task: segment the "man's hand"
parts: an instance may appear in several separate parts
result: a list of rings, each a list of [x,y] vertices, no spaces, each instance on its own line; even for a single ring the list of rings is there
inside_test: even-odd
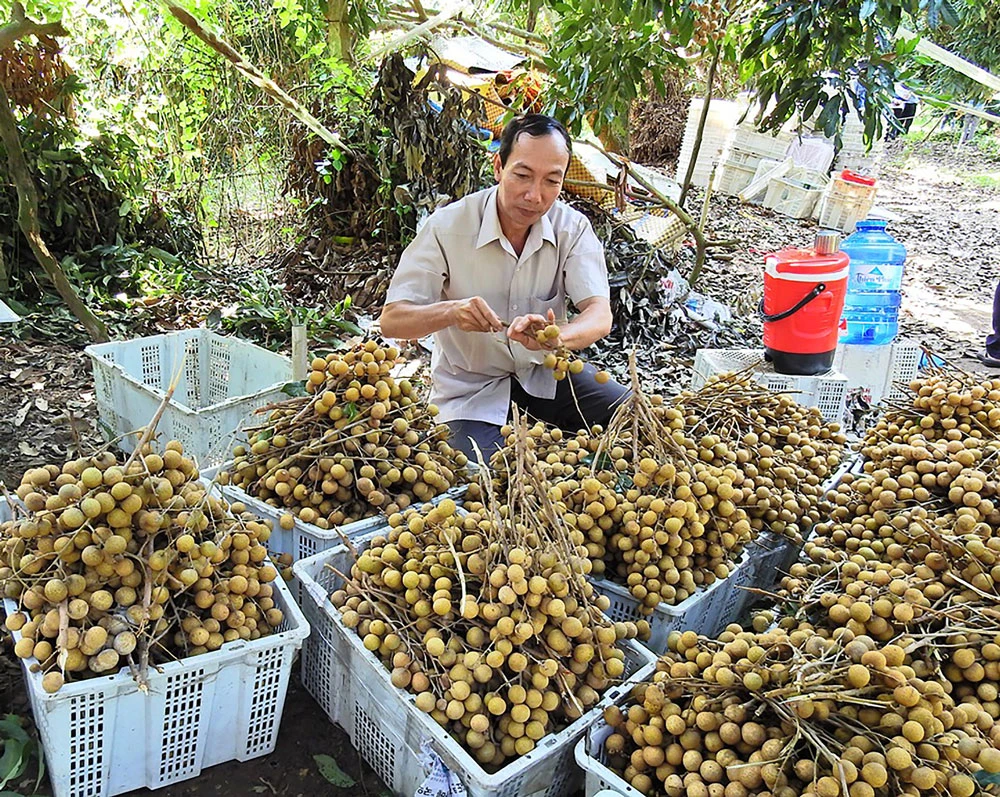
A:
[[[533,351],[550,350],[558,348],[561,344],[560,338],[547,339],[544,343],[539,343],[536,334],[539,330],[544,330],[547,326],[555,324],[554,310],[549,309],[547,318],[537,314],[529,314],[515,318],[508,328],[507,333],[508,338]]]
[[[466,332],[496,332],[502,330],[504,326],[502,321],[482,297],[476,296],[468,299],[456,300],[452,309],[453,325]]]

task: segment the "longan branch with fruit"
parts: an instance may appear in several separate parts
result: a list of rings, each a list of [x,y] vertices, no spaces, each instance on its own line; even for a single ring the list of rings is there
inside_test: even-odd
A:
[[[123,465],[110,453],[29,469],[15,493],[24,504],[15,519],[0,525],[0,584],[4,597],[18,602],[20,610],[7,615],[6,628],[21,635],[14,648],[17,657],[36,660],[31,667],[45,674],[41,685],[48,692],[57,692],[66,681],[112,673],[128,665],[142,689],[147,683],[146,666],[217,650],[228,641],[256,639],[274,632],[285,620],[274,599],[272,583],[279,575],[268,559],[265,545],[271,528],[250,515],[233,516],[226,505],[206,492],[193,461],[184,455],[180,444],[171,440],[159,454],[148,442]]]
[[[320,528],[328,529],[384,512],[390,514],[439,495],[464,480],[467,457],[449,446],[449,428],[434,421],[437,409],[409,379],[395,379],[392,369],[404,362],[398,350],[369,340],[350,350],[314,360],[306,382],[308,396],[293,398],[267,408],[267,422],[250,429],[249,446],[236,446],[232,471],[219,476],[223,484],[232,482],[250,494]]]

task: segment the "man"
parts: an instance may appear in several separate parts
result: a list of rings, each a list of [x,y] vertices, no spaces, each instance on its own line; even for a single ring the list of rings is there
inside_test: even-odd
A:
[[[901,82],[896,82],[894,87],[895,95],[891,105],[895,122],[890,124],[885,138],[890,141],[894,140],[902,131],[904,135],[908,133],[914,119],[918,105],[917,97],[915,93]]]
[[[985,349],[977,354],[978,359],[985,365],[992,369],[1000,369],[1000,282],[995,289],[992,314],[992,331],[986,338]]]
[[[474,458],[473,439],[487,459],[503,442],[500,427],[508,421],[512,401],[534,417],[570,430],[607,422],[626,389],[612,380],[598,385],[591,365],[559,382],[541,364],[546,351],[561,346],[580,351],[609,333],[612,321],[603,249],[586,217],[557,200],[570,161],[571,139],[562,124],[544,115],[532,114],[515,118],[505,128],[493,163],[497,185],[466,197],[434,213],[403,254],[390,285],[380,321],[384,336],[408,340],[434,333],[431,400],[440,408],[439,419],[451,425],[454,445]],[[535,333],[553,322],[560,326],[559,338],[538,343]],[[566,323],[567,299],[580,311]]]

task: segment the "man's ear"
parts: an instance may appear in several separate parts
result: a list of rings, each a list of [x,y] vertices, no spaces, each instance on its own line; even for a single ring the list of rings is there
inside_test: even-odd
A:
[[[501,161],[499,152],[493,154],[494,175],[497,182],[501,181],[500,180],[503,166]]]

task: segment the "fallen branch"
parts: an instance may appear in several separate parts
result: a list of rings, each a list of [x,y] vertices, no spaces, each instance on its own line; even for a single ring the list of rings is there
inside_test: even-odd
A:
[[[189,12],[168,0],[165,4],[171,13],[200,39],[230,62],[238,72],[271,97],[320,138],[345,154],[354,155],[353,151],[341,137],[327,128],[304,107],[248,61],[244,55],[231,45],[209,31],[193,16]]]
[[[63,300],[83,326],[92,339],[98,342],[109,341],[106,325],[94,314],[80,297],[42,237],[38,209],[38,192],[25,160],[18,133],[16,120],[9,103],[6,91],[0,85],[0,138],[7,152],[7,160],[10,177],[16,188],[18,197],[18,225],[29,244],[37,260]]]

